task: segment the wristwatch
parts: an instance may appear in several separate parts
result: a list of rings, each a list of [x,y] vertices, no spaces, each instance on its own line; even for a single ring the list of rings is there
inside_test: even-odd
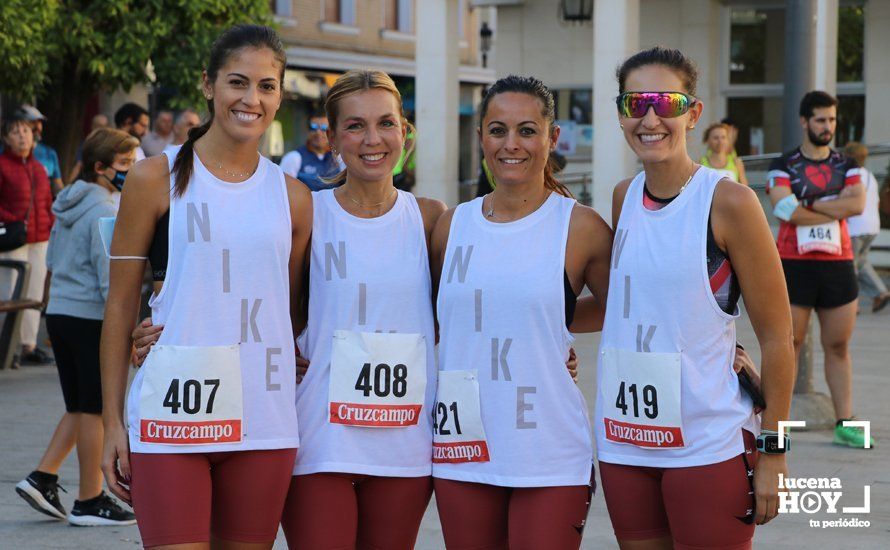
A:
[[[756,449],[760,452],[766,454],[783,454],[790,451],[790,437],[787,435],[780,435],[776,433],[761,433],[756,439]],[[779,448],[779,437],[784,437],[784,448]]]

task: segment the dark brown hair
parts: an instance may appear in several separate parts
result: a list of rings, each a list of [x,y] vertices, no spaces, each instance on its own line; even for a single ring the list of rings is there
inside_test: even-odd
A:
[[[553,131],[555,116],[555,101],[552,93],[543,82],[533,77],[525,76],[510,75],[496,81],[487,91],[480,105],[480,125],[484,120],[491,101],[497,95],[510,92],[526,94],[539,100],[542,105],[541,113],[549,125],[548,136]],[[555,159],[550,155],[545,166],[544,173],[545,187],[567,197],[573,197],[572,193],[561,183],[554,176]]]
[[[801,100],[799,110],[799,116],[808,119],[812,117],[816,108],[836,107],[839,101],[833,96],[823,91],[815,90],[807,93]]]
[[[681,91],[694,96],[696,93],[698,70],[694,62],[679,50],[658,46],[639,52],[628,58],[616,69],[616,76],[619,86],[619,94],[624,93],[626,80],[630,72],[641,67],[652,65],[660,65],[672,70],[681,77],[685,90],[669,90],[673,91]]]
[[[266,26],[241,24],[228,29],[217,38],[212,47],[209,62],[206,68],[207,77],[211,82],[215,82],[218,72],[235,53],[244,48],[267,49],[271,50],[280,65],[279,84],[283,79],[286,63],[286,54],[280,39],[274,30]],[[193,154],[195,142],[209,130],[214,120],[213,99],[207,99],[208,118],[203,124],[189,130],[187,139],[177,154],[172,170],[175,175],[174,196],[179,197],[184,194],[193,171]]]

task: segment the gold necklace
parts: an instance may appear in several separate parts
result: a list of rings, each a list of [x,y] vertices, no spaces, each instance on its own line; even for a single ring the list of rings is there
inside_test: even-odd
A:
[[[256,165],[248,172],[234,172],[227,169],[223,167],[222,163],[217,163],[217,166],[220,171],[222,171],[225,176],[236,179],[244,179],[248,178],[256,172],[259,162],[259,158]]]
[[[393,187],[392,193],[389,194],[387,198],[380,202],[379,203],[366,205],[348,195],[347,194],[347,198],[352,202],[360,207],[365,208],[373,208],[381,206],[385,204],[397,193],[397,189]]]

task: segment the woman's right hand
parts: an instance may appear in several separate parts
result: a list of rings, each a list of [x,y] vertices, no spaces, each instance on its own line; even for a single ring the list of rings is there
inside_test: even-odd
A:
[[[296,383],[299,384],[302,382],[308,370],[310,364],[309,360],[302,356],[300,351],[298,348],[296,351]]]
[[[131,472],[130,466],[128,436],[123,424],[119,424],[116,428],[105,428],[102,464],[101,467],[108,487],[113,494],[128,504],[132,505],[130,492]]]
[[[134,349],[131,359],[134,366],[139,367],[143,364],[152,347],[159,339],[165,325],[152,325],[152,321],[150,317],[143,320],[134,330],[132,334],[132,338],[134,345]]]

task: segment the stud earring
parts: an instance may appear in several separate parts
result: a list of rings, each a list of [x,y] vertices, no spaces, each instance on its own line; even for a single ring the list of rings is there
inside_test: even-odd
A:
[[[622,128],[623,130],[624,127],[625,126],[621,123],[619,123],[620,128]]]

